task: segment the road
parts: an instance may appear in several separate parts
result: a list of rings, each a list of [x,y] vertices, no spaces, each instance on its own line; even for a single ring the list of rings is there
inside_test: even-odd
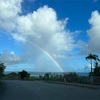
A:
[[[3,81],[3,82],[0,86],[0,100],[100,100],[100,89],[97,90],[85,88],[75,86],[65,85],[55,84],[47,83],[39,81],[28,81],[12,80],[14,81],[10,80],[5,80],[7,81]]]

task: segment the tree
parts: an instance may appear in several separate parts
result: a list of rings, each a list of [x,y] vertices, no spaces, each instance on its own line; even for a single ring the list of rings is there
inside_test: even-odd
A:
[[[45,73],[44,78],[45,80],[49,80],[50,76],[50,73]]]
[[[12,72],[6,75],[4,76],[8,79],[18,79],[18,74],[16,72]]]
[[[100,76],[100,66],[96,67],[94,69],[93,76]]]
[[[91,84],[93,80],[92,79],[92,60],[95,60],[96,64],[97,65],[98,65],[98,61],[100,61],[97,55],[93,54],[89,53],[91,54],[88,54],[87,58],[86,56],[86,60],[90,60],[91,62],[90,61],[91,65],[91,73],[90,71],[91,79]]]
[[[0,63],[0,79],[3,75],[4,69],[7,67],[3,64],[5,63]]]
[[[78,78],[79,77],[77,73],[73,72],[69,72],[71,73],[65,73],[64,76],[64,81],[67,82],[65,81],[70,82],[76,82]]]
[[[27,71],[23,70],[23,71],[18,73],[22,80],[23,80],[26,76],[27,80],[30,75]]]

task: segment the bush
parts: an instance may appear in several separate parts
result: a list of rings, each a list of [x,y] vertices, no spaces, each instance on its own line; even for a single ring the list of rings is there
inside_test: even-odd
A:
[[[7,67],[3,64],[5,63],[0,63],[0,80],[3,75],[4,71],[4,69]]]
[[[21,79],[24,80],[22,79],[27,79],[27,81],[30,76],[30,74],[26,71],[24,70],[18,73]]]

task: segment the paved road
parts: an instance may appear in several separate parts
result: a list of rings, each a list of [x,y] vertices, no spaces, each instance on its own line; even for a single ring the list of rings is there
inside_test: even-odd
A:
[[[12,81],[8,80],[7,82],[7,80],[3,82],[0,86],[0,100],[100,100],[100,89],[96,90],[84,88],[78,87],[77,86],[63,85],[47,83],[35,81],[20,81],[16,80]]]

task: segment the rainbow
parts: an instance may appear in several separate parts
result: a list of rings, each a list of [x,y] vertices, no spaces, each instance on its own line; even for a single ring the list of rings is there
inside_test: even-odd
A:
[[[43,49],[38,46],[38,45],[28,42],[30,45],[34,46],[44,53],[44,54],[50,58],[55,65],[59,68],[61,72],[65,72],[64,71],[58,62],[54,59],[50,53]]]
[[[65,72],[64,71],[60,65],[50,54],[50,52],[49,54],[46,50],[42,50],[44,54],[48,56],[54,63],[61,71],[61,72]]]

